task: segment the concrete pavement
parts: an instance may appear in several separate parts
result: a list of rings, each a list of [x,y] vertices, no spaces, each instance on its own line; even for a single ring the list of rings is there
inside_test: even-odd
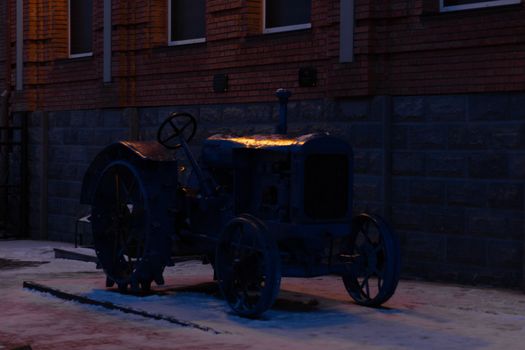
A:
[[[39,242],[0,241],[0,349],[10,349],[28,344],[34,349],[270,349],[278,348],[297,349],[523,349],[525,338],[525,294],[519,291],[401,280],[395,296],[381,309],[365,308],[352,303],[339,278],[332,276],[308,279],[291,278],[284,279],[277,303],[261,320],[246,320],[233,315],[218,294],[209,265],[192,262],[182,263],[166,270],[166,285],[147,296],[122,295],[104,288],[104,275],[91,263],[54,259],[52,247],[72,248],[66,243]],[[219,330],[219,334],[179,326],[163,321],[156,321],[104,309],[61,300],[45,294],[24,290],[21,283],[30,280],[66,291],[121,305],[165,315]]]

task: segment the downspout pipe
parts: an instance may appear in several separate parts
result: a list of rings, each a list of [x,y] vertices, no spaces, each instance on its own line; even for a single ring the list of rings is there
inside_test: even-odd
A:
[[[4,7],[5,5],[5,15],[3,19],[5,24],[5,33],[4,42],[5,48],[4,46],[5,52],[5,87],[9,92],[11,84],[11,32],[10,34],[11,29],[10,6],[11,6],[10,1],[6,1]]]
[[[24,59],[23,55],[24,49],[24,7],[24,0],[17,0],[16,3],[16,91],[23,91],[24,75],[23,71]]]

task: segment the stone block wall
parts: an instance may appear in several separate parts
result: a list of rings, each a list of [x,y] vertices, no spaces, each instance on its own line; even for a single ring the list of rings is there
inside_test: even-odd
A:
[[[121,110],[87,110],[85,111],[64,111],[48,113],[49,127],[47,133],[49,148],[47,153],[48,161],[48,186],[47,190],[48,200],[48,229],[47,238],[51,240],[68,241],[73,242],[76,219],[89,209],[79,205],[79,200],[83,176],[87,168],[96,155],[107,145],[118,140],[129,139],[129,125]],[[40,210],[42,155],[42,124],[43,112],[32,113],[30,121],[30,171],[31,175],[30,192],[30,226],[33,237],[41,237],[40,228]]]
[[[292,100],[289,106],[289,133],[304,133],[328,131],[349,141],[354,147],[355,165],[354,210],[391,214],[390,220],[401,240],[404,275],[471,283],[487,283],[514,287],[520,284],[523,276],[525,144],[525,94],[483,95],[408,96],[323,100]],[[90,162],[103,147],[118,140],[137,136],[142,140],[155,140],[158,125],[172,112],[191,112],[197,119],[200,126],[191,147],[198,154],[203,140],[214,133],[231,133],[246,134],[274,132],[278,118],[278,103],[195,105],[128,109],[49,112],[48,235],[50,239],[72,241],[76,217],[85,211],[78,205],[82,178]],[[34,113],[31,120],[31,226],[36,235],[39,229],[39,186],[41,147],[40,113]]]
[[[393,97],[393,111],[395,140],[393,154],[393,223],[401,238],[404,262],[404,271],[433,278],[473,283],[494,283],[503,285],[516,286],[521,283],[522,273],[524,231],[524,212],[525,94],[485,94],[479,95],[419,96]]]

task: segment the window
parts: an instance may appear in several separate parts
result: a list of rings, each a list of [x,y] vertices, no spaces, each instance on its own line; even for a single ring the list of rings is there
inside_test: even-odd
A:
[[[205,0],[168,0],[169,24],[169,45],[179,45],[205,42],[206,13]]]
[[[279,0],[264,0],[264,33],[271,33],[294,30],[305,29],[311,28],[311,0],[289,0],[285,1]]]
[[[83,57],[92,55],[92,21],[93,7],[92,0],[69,0],[69,51],[70,57]]]
[[[521,2],[521,0],[440,0],[440,8],[442,12],[463,10],[480,8],[498,6],[514,4],[517,4]]]

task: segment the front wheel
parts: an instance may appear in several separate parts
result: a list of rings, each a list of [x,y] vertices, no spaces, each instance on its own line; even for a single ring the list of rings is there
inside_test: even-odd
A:
[[[397,238],[383,219],[377,216],[366,214],[360,214],[353,219],[350,247],[350,256],[354,257],[349,269],[343,276],[343,282],[350,296],[360,305],[376,307],[381,305],[391,298],[395,291],[399,280],[400,270],[400,250]]]
[[[267,231],[266,226],[258,219],[250,215],[245,214],[235,218],[229,222],[219,239],[216,254],[215,269],[221,292],[231,308],[238,314],[244,317],[257,317],[272,306],[279,291],[281,276],[280,257],[276,243]]]

